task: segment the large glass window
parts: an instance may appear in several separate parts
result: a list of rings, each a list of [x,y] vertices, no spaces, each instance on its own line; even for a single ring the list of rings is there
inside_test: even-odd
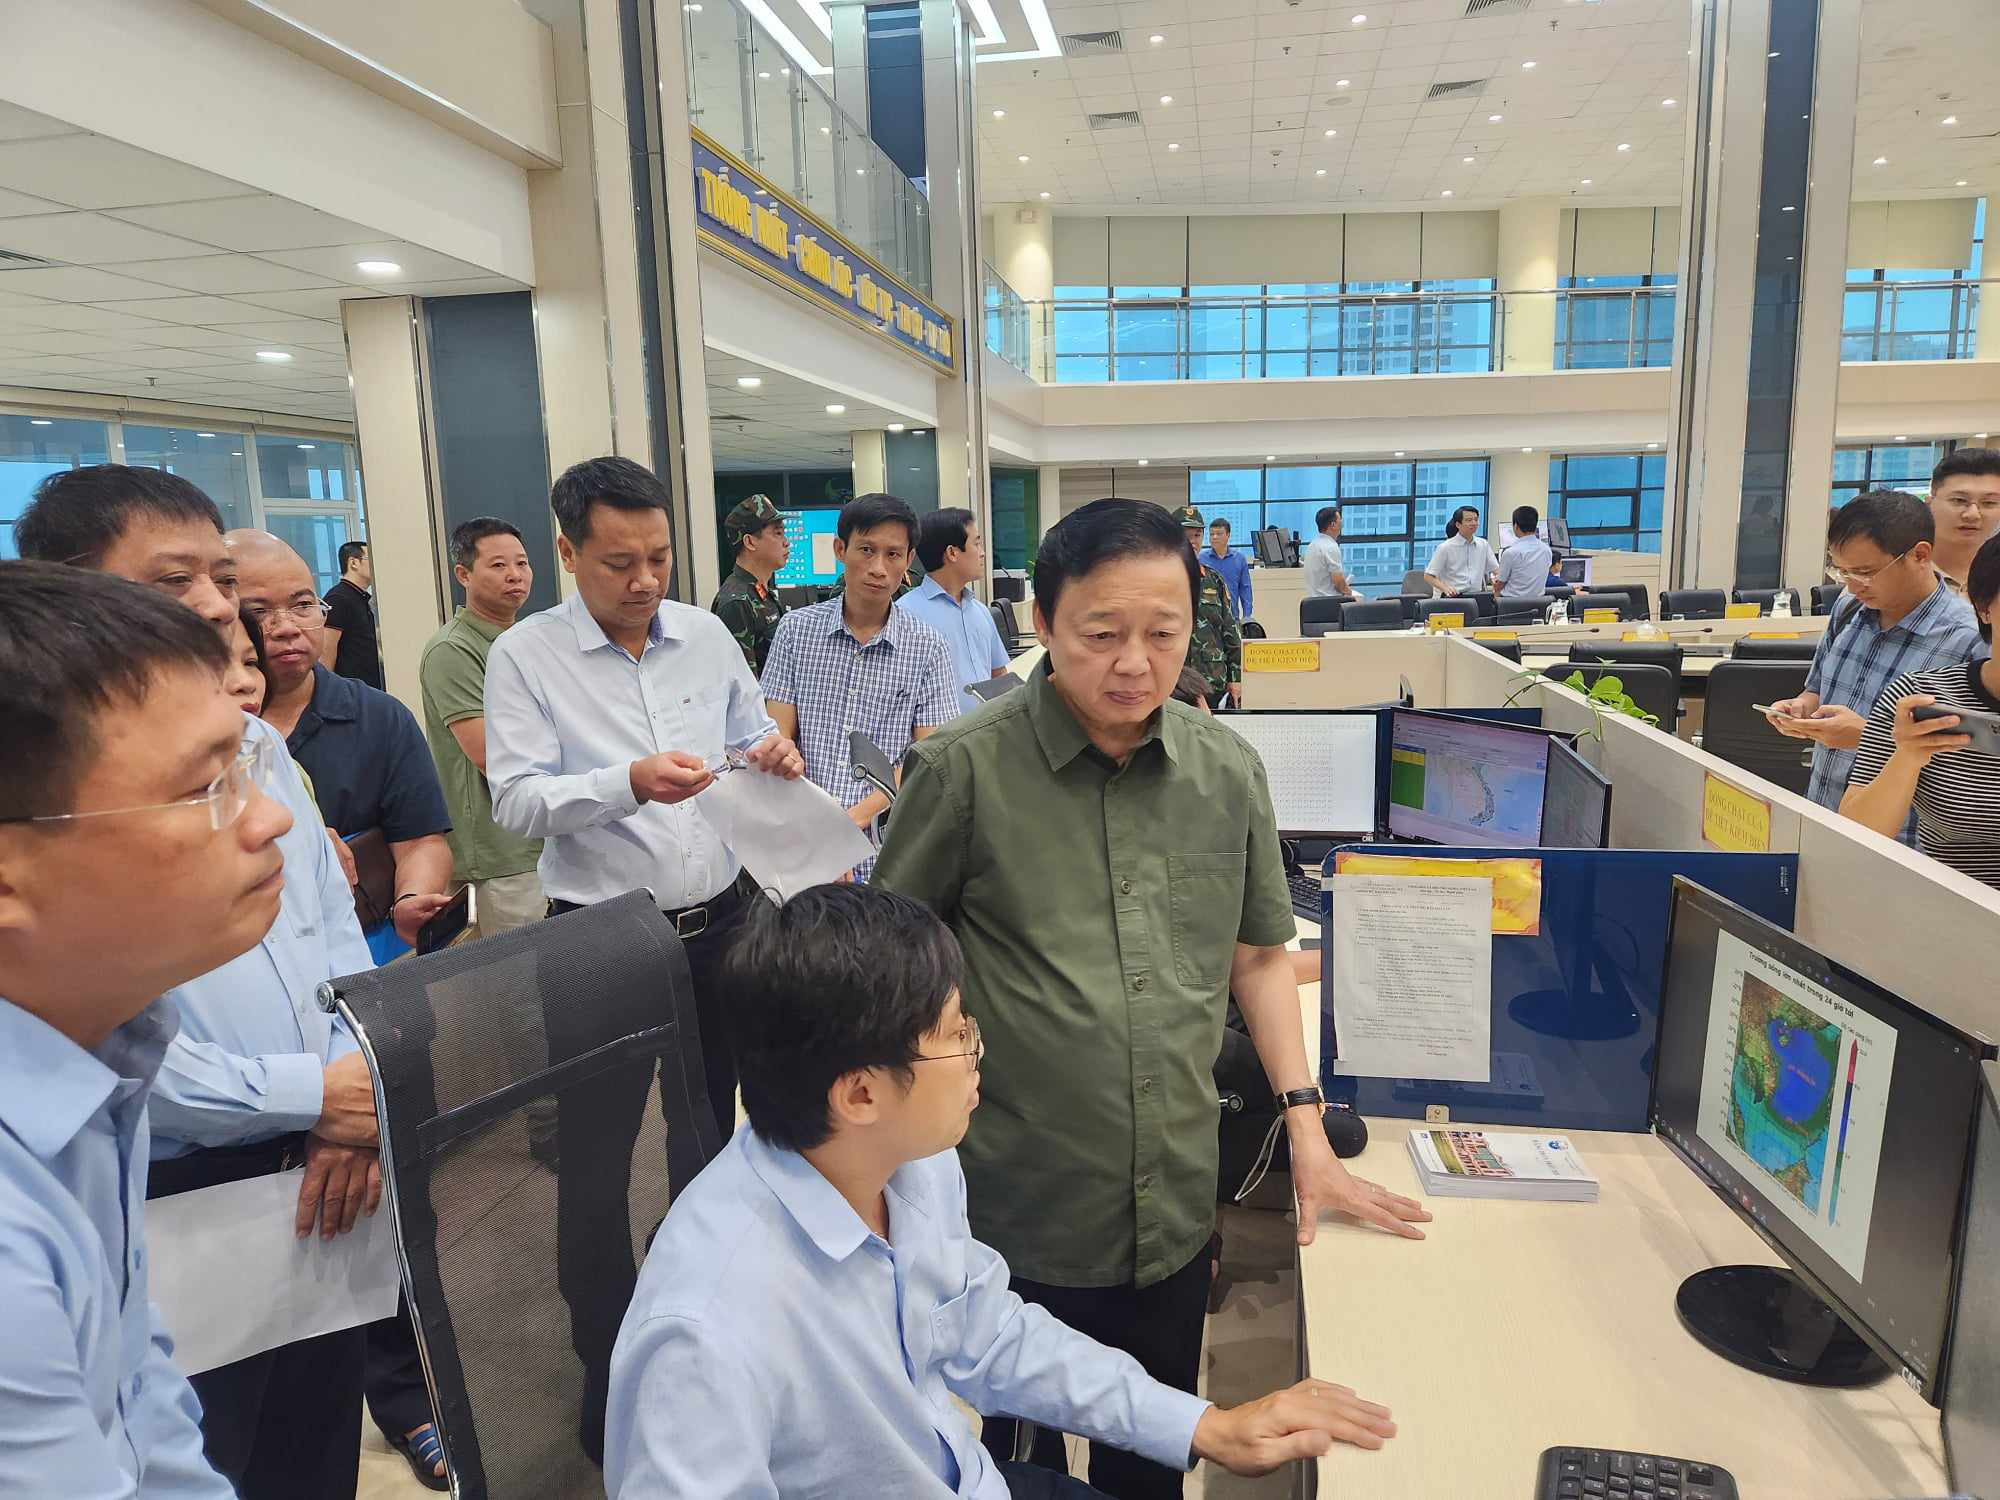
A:
[[[1944,455],[1942,443],[1920,443],[1836,448],[1829,505],[1836,509],[1866,490],[1881,488],[1905,490],[1917,494],[1928,494],[1931,471]]]
[[[1675,275],[1561,277],[1556,312],[1555,368],[1584,369],[1664,367],[1671,363],[1674,327]]]
[[[1977,200],[1969,266],[1956,268],[1849,268],[1843,305],[1842,360],[1861,362],[1964,359],[1975,358],[1982,274],[1986,200]]]
[[[1484,458],[1417,462],[1359,463],[1192,470],[1189,495],[1209,521],[1222,514],[1232,522],[1232,548],[1249,553],[1251,531],[1269,525],[1308,541],[1316,532],[1315,517],[1320,508],[1338,502],[1342,511],[1341,548],[1349,577],[1360,594],[1375,596],[1399,593],[1405,572],[1424,563],[1443,534],[1445,519],[1460,505],[1471,505],[1486,513],[1490,464]]]
[[[1547,517],[1567,522],[1573,547],[1583,549],[1660,552],[1664,512],[1665,456],[1659,452],[1558,455],[1550,459]]]
[[[125,462],[135,466],[156,467],[188,479],[216,502],[229,529],[254,525],[244,435],[235,432],[124,425]]]
[[[104,422],[0,413],[0,558],[17,558],[13,527],[28,502],[36,485],[47,475],[90,464],[109,461],[110,427]]]

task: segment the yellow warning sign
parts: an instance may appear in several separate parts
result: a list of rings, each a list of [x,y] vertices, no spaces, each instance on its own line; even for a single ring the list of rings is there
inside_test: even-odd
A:
[[[1772,809],[1768,801],[1728,782],[1709,772],[1706,778],[1703,801],[1702,832],[1704,840],[1715,848],[1728,852],[1770,852]]]
[[[1285,673],[1310,673],[1319,671],[1321,659],[1319,639],[1295,641],[1250,640],[1243,642],[1242,663],[1244,672]]]

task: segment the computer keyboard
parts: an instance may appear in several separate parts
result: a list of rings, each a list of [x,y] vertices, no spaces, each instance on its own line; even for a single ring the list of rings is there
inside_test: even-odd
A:
[[[1321,877],[1318,872],[1306,873],[1292,866],[1286,872],[1294,913],[1314,922],[1320,921],[1322,916],[1322,890]]]
[[[1535,1500],[1737,1500],[1737,1486],[1729,1472],[1713,1464],[1619,1450],[1563,1447],[1543,1451]]]

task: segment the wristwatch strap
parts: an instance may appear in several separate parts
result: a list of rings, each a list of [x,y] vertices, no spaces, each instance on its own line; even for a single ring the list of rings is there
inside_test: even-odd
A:
[[[1280,1113],[1299,1107],[1312,1106],[1323,1110],[1325,1106],[1324,1095],[1318,1087],[1304,1089],[1296,1089],[1274,1095],[1274,1103]]]

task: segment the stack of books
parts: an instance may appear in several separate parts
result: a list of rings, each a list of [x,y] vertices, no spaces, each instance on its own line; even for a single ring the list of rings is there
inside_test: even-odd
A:
[[[1507,1134],[1474,1129],[1414,1129],[1408,1137],[1410,1153],[1424,1191],[1431,1196],[1484,1197],[1530,1201],[1595,1202],[1600,1188],[1567,1137],[1541,1134]]]

